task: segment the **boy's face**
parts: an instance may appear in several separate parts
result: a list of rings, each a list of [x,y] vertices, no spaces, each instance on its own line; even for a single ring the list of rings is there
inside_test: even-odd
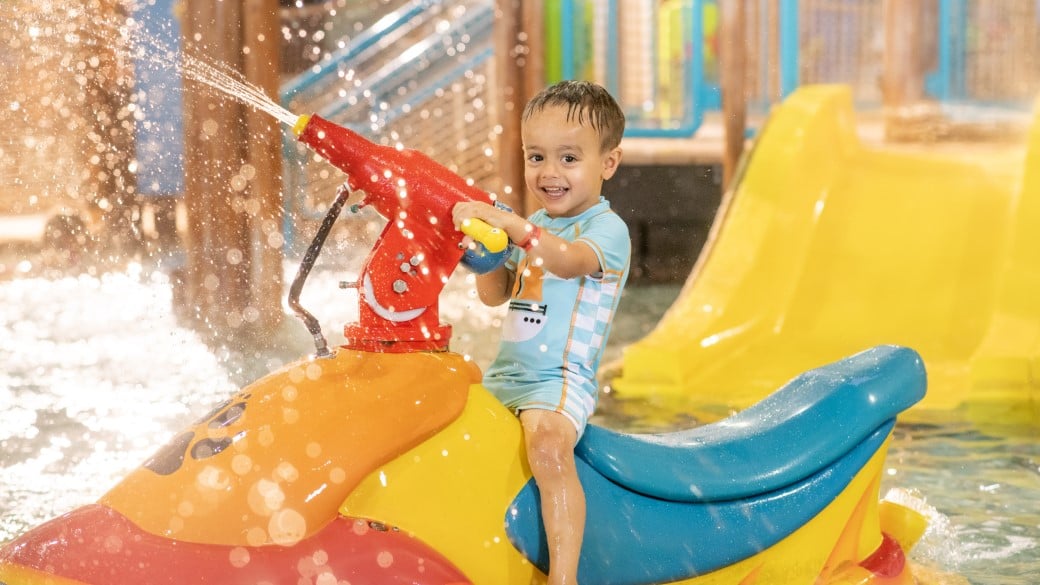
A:
[[[583,212],[598,203],[603,181],[614,175],[621,158],[621,148],[616,148],[607,152],[600,152],[600,135],[588,124],[580,125],[575,118],[567,119],[567,106],[547,106],[544,110],[534,112],[523,124],[521,131],[525,158],[525,183],[551,217],[573,217]]]

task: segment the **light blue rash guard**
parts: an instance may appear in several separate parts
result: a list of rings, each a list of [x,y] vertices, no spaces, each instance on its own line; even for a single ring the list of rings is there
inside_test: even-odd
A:
[[[543,409],[563,413],[573,422],[579,438],[598,401],[598,387],[595,376],[630,267],[631,243],[627,226],[610,208],[609,203],[601,196],[599,202],[577,216],[552,218],[541,209],[529,217],[527,221],[567,241],[584,243],[591,247],[599,261],[600,271],[583,277],[562,279],[528,261],[528,255],[517,247],[505,266],[516,275],[497,357],[486,371],[483,383],[505,406],[517,412],[528,409]]]

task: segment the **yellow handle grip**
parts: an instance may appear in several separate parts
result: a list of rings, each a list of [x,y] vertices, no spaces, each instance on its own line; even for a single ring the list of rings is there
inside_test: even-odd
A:
[[[497,253],[505,249],[508,244],[508,237],[503,230],[491,226],[482,220],[473,218],[462,221],[461,231],[483,245],[490,253]]]

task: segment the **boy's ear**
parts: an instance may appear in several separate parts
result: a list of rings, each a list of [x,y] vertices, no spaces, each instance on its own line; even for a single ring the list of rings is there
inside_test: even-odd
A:
[[[620,147],[616,147],[607,153],[606,157],[604,159],[604,163],[602,177],[603,180],[608,180],[614,175],[618,168],[622,157],[622,150]]]

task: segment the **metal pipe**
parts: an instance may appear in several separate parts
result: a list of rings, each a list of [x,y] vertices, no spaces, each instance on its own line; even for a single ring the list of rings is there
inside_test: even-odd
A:
[[[304,323],[315,342],[316,350],[316,357],[331,357],[333,353],[329,351],[327,341],[322,332],[319,321],[299,303],[299,298],[306,280],[323,247],[328,235],[352,192],[348,184],[344,183],[339,189],[333,203],[326,214],[314,238],[308,248],[302,260],[296,275],[291,285],[288,297],[288,305]]]

